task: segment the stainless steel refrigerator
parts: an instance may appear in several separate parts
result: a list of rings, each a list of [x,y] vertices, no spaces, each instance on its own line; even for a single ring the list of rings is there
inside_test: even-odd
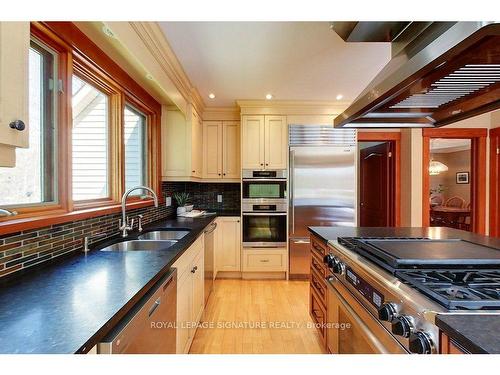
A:
[[[310,243],[308,226],[356,226],[357,176],[356,172],[357,158],[357,151],[356,134],[354,130],[344,129],[335,129],[331,126],[291,125],[289,131],[289,226],[290,278],[308,278],[310,273]]]

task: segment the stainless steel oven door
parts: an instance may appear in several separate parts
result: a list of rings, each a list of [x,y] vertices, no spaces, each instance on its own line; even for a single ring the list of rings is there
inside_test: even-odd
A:
[[[330,352],[337,354],[408,354],[404,347],[399,343],[395,337],[382,326],[379,322],[351,293],[336,277],[332,276],[326,283],[328,287],[327,304],[328,302],[327,317],[327,344]]]
[[[280,199],[286,201],[287,195],[287,184],[286,180],[274,179],[243,179],[242,184],[242,198],[245,199],[255,200],[255,201],[263,199]]]
[[[243,220],[242,229],[243,247],[286,247],[287,225],[287,216],[286,212],[242,212],[242,219]]]

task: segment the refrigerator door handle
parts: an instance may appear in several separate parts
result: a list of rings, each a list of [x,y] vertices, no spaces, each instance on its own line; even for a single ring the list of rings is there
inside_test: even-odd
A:
[[[295,217],[294,196],[294,178],[295,180],[294,171],[294,163],[295,151],[292,149],[290,149],[290,158],[289,162],[290,170],[289,177],[290,175],[290,214],[291,234],[295,234],[295,223],[294,221]]]

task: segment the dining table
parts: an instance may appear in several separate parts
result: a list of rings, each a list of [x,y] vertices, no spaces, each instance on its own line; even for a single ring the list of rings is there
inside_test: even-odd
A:
[[[437,205],[439,206],[431,206],[431,217],[434,222],[443,222],[444,224],[448,224],[454,227],[458,227],[460,223],[465,223],[465,218],[470,216],[471,212],[470,208],[455,207],[449,206]],[[460,219],[463,218],[463,220]]]

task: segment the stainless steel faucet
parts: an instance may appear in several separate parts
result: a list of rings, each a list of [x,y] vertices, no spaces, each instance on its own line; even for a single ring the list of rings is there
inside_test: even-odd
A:
[[[98,233],[94,234],[91,236],[85,236],[84,239],[84,243],[83,252],[87,253],[90,249],[89,248],[89,243],[91,239],[95,239],[102,238],[106,237],[108,234],[103,232],[102,233]]]
[[[126,201],[128,196],[132,191],[139,190],[146,190],[151,193],[151,195],[153,198],[155,207],[158,207],[158,199],[156,194],[151,188],[144,186],[138,186],[129,189],[123,194],[121,203],[122,209],[122,218],[120,221],[119,228],[122,233],[123,238],[127,237],[128,233],[127,232],[133,228],[134,218],[130,223],[126,214]]]
[[[0,207],[0,217],[9,216],[14,216],[18,214],[17,211],[10,211],[5,209],[1,209]]]

